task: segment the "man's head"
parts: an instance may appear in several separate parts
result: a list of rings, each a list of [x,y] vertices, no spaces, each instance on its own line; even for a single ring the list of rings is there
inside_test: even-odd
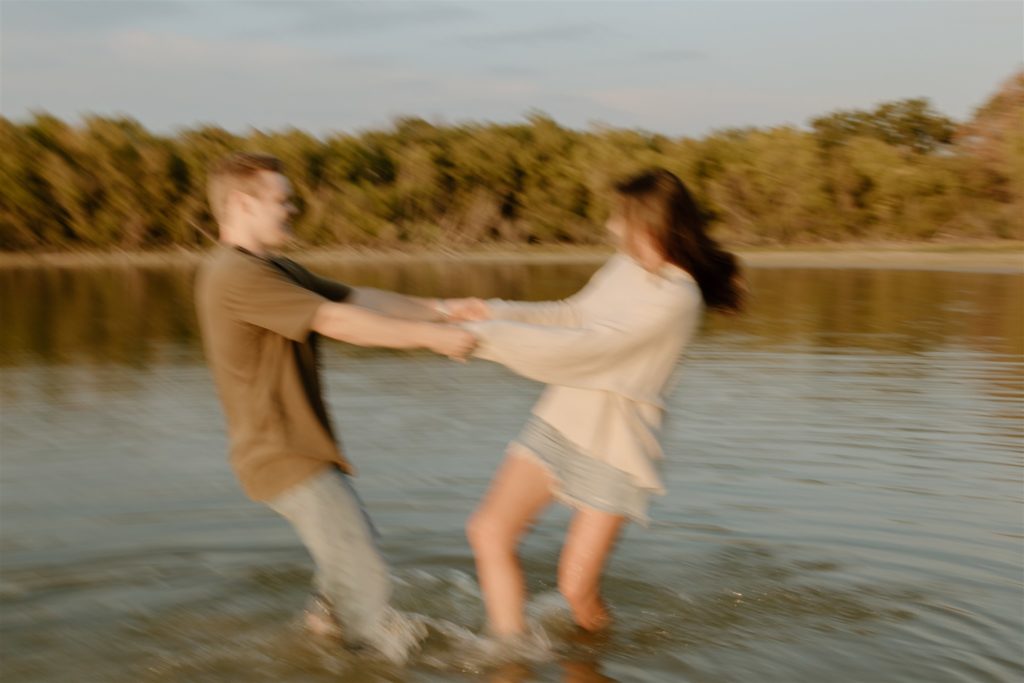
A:
[[[283,244],[290,238],[290,218],[296,212],[291,200],[291,186],[283,174],[283,165],[277,158],[267,155],[247,153],[235,153],[223,158],[211,168],[208,183],[208,197],[215,218],[219,226],[221,240],[247,248],[257,253]]]

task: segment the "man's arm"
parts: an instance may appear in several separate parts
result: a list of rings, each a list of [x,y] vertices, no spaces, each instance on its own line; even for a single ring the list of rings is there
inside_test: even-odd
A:
[[[353,304],[325,302],[316,309],[311,327],[315,332],[333,339],[359,346],[401,349],[424,348],[452,358],[465,358],[475,346],[476,340],[474,335],[458,327],[433,323],[392,318]]]
[[[391,317],[417,321],[441,321],[446,318],[438,307],[438,300],[410,296],[368,287],[354,287],[352,293],[345,302]]]

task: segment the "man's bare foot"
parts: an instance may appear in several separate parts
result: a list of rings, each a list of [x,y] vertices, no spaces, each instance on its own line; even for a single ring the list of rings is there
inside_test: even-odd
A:
[[[306,612],[304,616],[304,621],[306,629],[315,636],[322,637],[340,638],[342,633],[339,625],[333,620],[319,615]]]
[[[391,663],[401,665],[406,663],[418,649],[421,643],[428,635],[425,619],[419,615],[404,613],[387,606],[376,628],[364,646],[368,646]]]
[[[308,601],[304,617],[304,622],[308,631],[316,636],[338,638],[342,637],[342,630],[332,611],[329,603],[322,597],[315,595]]]

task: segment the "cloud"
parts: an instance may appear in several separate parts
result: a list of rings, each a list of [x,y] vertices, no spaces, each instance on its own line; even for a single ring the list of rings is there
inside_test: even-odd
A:
[[[297,126],[316,132],[330,128],[380,125],[397,114],[506,120],[537,108],[574,127],[591,119],[670,132],[695,132],[721,126],[802,122],[815,113],[923,92],[921,83],[944,110],[965,111],[984,97],[992,72],[1002,71],[1020,42],[1016,23],[966,4],[938,11],[913,2],[896,13],[909,38],[865,52],[854,28],[878,23],[868,10],[843,9],[836,21],[780,21],[777,8],[751,8],[740,25],[726,8],[698,12],[677,3],[651,3],[642,13],[624,3],[605,3],[582,11],[579,3],[279,2],[48,0],[1,0],[0,70],[3,114],[15,118],[39,107],[70,119],[80,112],[126,112],[158,130],[202,120],[232,128]],[[931,77],[937,68],[946,75],[938,81]],[[803,8],[784,10],[803,17]]]
[[[569,125],[581,126],[596,118],[628,124],[637,120],[632,104],[607,92],[598,98],[547,82],[543,69],[509,63],[453,71],[415,60],[389,61],[352,54],[340,54],[321,45],[239,37],[225,38],[191,36],[173,32],[125,28],[98,35],[91,33],[65,35],[59,55],[52,48],[52,33],[19,32],[5,42],[3,114],[15,118],[32,109],[43,109],[70,120],[84,113],[110,114],[124,112],[160,132],[207,121],[235,131],[251,126],[270,129],[294,126],[317,133],[385,124],[398,115],[435,116],[450,120],[508,120],[533,109],[542,109]]]
[[[490,75],[498,77],[513,77],[524,78],[529,77],[531,78],[540,76],[543,72],[540,69],[522,66],[510,65],[494,65],[484,69],[484,73]]]
[[[5,36],[24,31],[64,31],[81,32],[104,28],[109,29],[132,25],[148,21],[158,21],[188,16],[194,7],[191,3],[154,0],[147,2],[130,2],[110,0],[52,0],[44,1],[22,0],[2,0],[2,25]]]
[[[75,55],[75,60],[48,59],[52,49],[34,33],[22,33],[6,42],[5,49],[3,99],[4,116],[16,116],[33,109],[44,109],[66,118],[89,112],[101,113],[125,112],[160,130],[209,120],[235,130],[251,125],[269,127],[296,125],[316,130],[353,124],[372,113],[373,103],[388,91],[415,93],[426,88],[421,75],[412,70],[354,56],[339,56],[301,47],[259,41],[206,39],[132,29],[115,32],[101,42],[82,36],[68,36],[61,53]]]
[[[440,71],[423,62],[383,63],[353,55],[339,55],[307,45],[291,45],[262,40],[234,38],[227,40],[132,29],[111,32],[101,40],[84,36],[69,36],[61,53],[76,55],[73,60],[58,58],[46,63],[50,43],[33,34],[23,33],[5,47],[15,58],[4,61],[4,114],[15,119],[31,109],[44,109],[70,121],[84,113],[132,115],[159,133],[207,122],[238,132],[248,128],[277,129],[292,126],[317,134],[385,125],[396,116],[415,115],[456,121],[479,120],[511,121],[524,112],[540,108],[570,125],[583,125],[593,117],[621,119],[621,112],[563,88],[542,85],[531,69],[496,65],[500,78],[493,73]]]
[[[802,95],[766,88],[725,87],[711,84],[703,86],[679,87],[625,87],[590,89],[583,94],[605,107],[621,112],[622,118],[613,122],[629,125],[676,134],[688,131],[694,134],[722,128],[758,125],[794,125],[802,123],[810,112],[823,111],[829,95],[820,93]]]
[[[596,24],[585,23],[583,24],[567,24],[551,27],[523,29],[468,35],[461,39],[462,43],[475,47],[501,45],[534,45],[546,43],[553,43],[577,41],[597,35],[603,31],[603,27]]]
[[[416,2],[348,2],[319,0],[295,2],[250,2],[246,5],[263,14],[276,14],[279,20],[272,28],[263,29],[249,35],[294,34],[309,36],[338,35],[359,32],[376,32],[409,27],[447,24],[476,17],[478,13],[469,6],[450,3]]]
[[[648,51],[641,55],[649,61],[666,61],[670,62],[691,61],[705,59],[708,55],[702,51],[683,48],[672,48],[668,49],[664,49]]]

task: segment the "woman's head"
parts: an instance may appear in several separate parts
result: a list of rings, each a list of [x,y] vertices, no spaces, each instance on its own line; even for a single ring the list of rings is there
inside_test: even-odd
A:
[[[607,226],[621,249],[632,256],[647,269],[656,270],[665,260],[685,270],[697,281],[706,304],[712,308],[735,311],[742,307],[742,286],[735,257],[722,249],[707,235],[705,218],[682,181],[668,170],[653,169],[630,177],[614,186],[615,200]]]

